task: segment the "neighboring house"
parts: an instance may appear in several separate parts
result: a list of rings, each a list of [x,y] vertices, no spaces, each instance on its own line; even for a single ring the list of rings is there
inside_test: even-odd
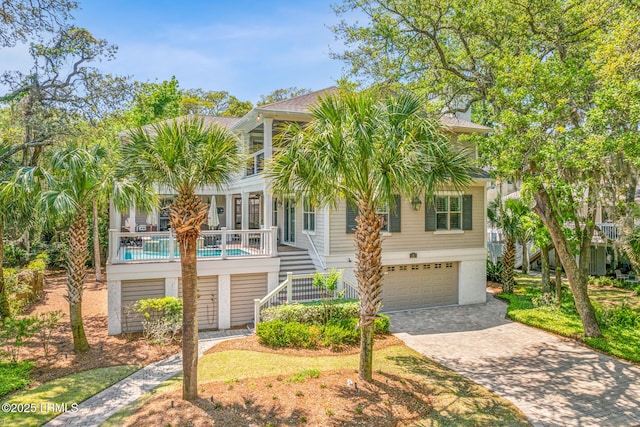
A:
[[[308,109],[319,97],[336,89],[331,88],[255,108],[242,118],[204,117],[205,123],[216,123],[227,127],[237,134],[250,159],[237,178],[225,188],[201,188],[198,193],[210,207],[207,231],[203,231],[198,250],[199,298],[199,328],[228,328],[253,322],[254,299],[262,298],[286,278],[287,272],[308,273],[336,268],[344,270],[344,277],[354,282],[354,252],[353,231],[356,213],[342,202],[334,209],[312,206],[305,200],[298,202],[276,199],[269,193],[269,182],[262,173],[264,165],[274,154],[273,137],[289,122],[305,123],[311,119]],[[383,248],[384,279],[382,312],[442,305],[473,304],[485,301],[487,247],[485,237],[487,176],[478,176],[464,192],[440,191],[435,197],[435,203],[426,203],[422,194],[410,200],[397,197],[395,207],[380,213],[387,220]],[[109,334],[140,329],[140,319],[130,314],[128,307],[138,299],[181,294],[180,275],[177,247],[168,227],[168,213],[163,210],[151,213],[138,212],[133,205],[128,213],[111,210],[109,260],[107,266],[109,294]],[[456,144],[458,134],[489,132],[489,128],[453,117],[443,117],[442,122]],[[172,196],[165,191],[167,202]]]

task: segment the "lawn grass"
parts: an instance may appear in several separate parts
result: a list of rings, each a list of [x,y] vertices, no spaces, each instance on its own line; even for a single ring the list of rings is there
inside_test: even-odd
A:
[[[397,375],[409,381],[417,381],[428,385],[434,397],[434,409],[428,421],[428,425],[456,426],[495,425],[525,426],[529,424],[524,416],[509,402],[458,374],[436,363],[403,345],[398,345],[375,350],[373,364],[376,374]],[[331,371],[346,369],[351,369],[357,373],[359,354],[339,356],[295,356],[240,350],[230,350],[208,354],[200,359],[199,368],[199,384],[214,382],[231,383],[260,378],[275,377],[281,378],[285,381],[296,381],[299,376],[315,377]],[[145,403],[154,397],[177,389],[180,385],[181,376],[176,376],[157,389],[137,400],[107,420],[101,427],[120,426]]]
[[[640,316],[640,296],[629,290],[607,286],[589,285],[589,293],[596,308],[596,312],[604,338],[584,338],[584,331],[571,294],[568,288],[563,289],[562,303],[560,307],[553,305],[533,304],[541,295],[541,277],[523,276],[517,276],[517,285],[512,295],[500,294],[500,298],[508,301],[507,315],[513,320],[565,336],[577,339],[592,347],[611,355],[634,362],[640,362],[640,325],[629,320],[625,325],[623,321],[606,319],[607,312],[619,310],[623,305],[627,307],[627,317]]]
[[[45,383],[33,389],[20,392],[10,397],[2,403],[17,404],[35,404],[35,412],[26,413],[8,412],[0,412],[0,426],[25,427],[40,426],[60,414],[51,410],[49,405],[67,404],[67,408],[71,410],[73,404],[78,404],[138,370],[137,366],[126,365],[111,367],[101,368],[80,372]]]
[[[28,361],[15,362],[17,363],[9,362],[0,362],[0,398],[11,392],[25,387],[30,384],[30,373],[33,367],[33,363]]]

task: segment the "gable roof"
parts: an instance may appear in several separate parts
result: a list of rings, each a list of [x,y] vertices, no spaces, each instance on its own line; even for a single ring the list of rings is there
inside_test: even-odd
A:
[[[320,97],[337,92],[337,87],[332,86],[327,88],[312,92],[288,99],[257,107],[256,110],[301,113],[308,113],[310,106],[317,102]]]

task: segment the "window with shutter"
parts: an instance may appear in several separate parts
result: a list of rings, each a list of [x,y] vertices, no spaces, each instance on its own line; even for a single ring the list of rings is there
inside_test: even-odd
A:
[[[453,195],[439,195],[434,197],[432,202],[427,204],[425,208],[425,231],[439,231],[472,230],[472,195],[466,195],[459,196]]]

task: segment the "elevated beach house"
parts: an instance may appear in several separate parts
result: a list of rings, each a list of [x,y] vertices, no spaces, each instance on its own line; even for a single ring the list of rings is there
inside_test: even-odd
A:
[[[199,328],[204,329],[225,329],[253,322],[256,315],[256,299],[262,299],[292,277],[336,268],[344,271],[344,283],[356,283],[353,276],[354,256],[353,231],[356,213],[343,202],[335,208],[313,206],[304,199],[298,203],[274,198],[269,191],[269,182],[263,174],[264,165],[273,155],[273,138],[287,121],[303,123],[310,120],[308,109],[321,96],[335,89],[331,88],[255,108],[242,118],[203,117],[204,123],[225,126],[237,134],[250,159],[231,184],[224,188],[202,188],[197,192],[210,207],[208,219],[198,243],[199,305]],[[397,197],[395,209],[379,213],[385,217],[383,304],[382,312],[445,305],[463,305],[485,302],[486,234],[486,192],[488,177],[478,176],[464,192],[442,191],[437,193],[435,203],[426,203],[422,194],[410,200]],[[110,211],[109,258],[107,268],[110,335],[141,329],[140,319],[131,312],[132,304],[143,298],[181,295],[179,254],[166,209],[142,213],[132,205],[127,212]],[[459,134],[488,132],[489,128],[472,123],[464,118],[444,116],[441,121],[455,145]],[[166,190],[162,206],[167,206],[173,196]],[[289,288],[289,301],[292,292],[305,292]]]

